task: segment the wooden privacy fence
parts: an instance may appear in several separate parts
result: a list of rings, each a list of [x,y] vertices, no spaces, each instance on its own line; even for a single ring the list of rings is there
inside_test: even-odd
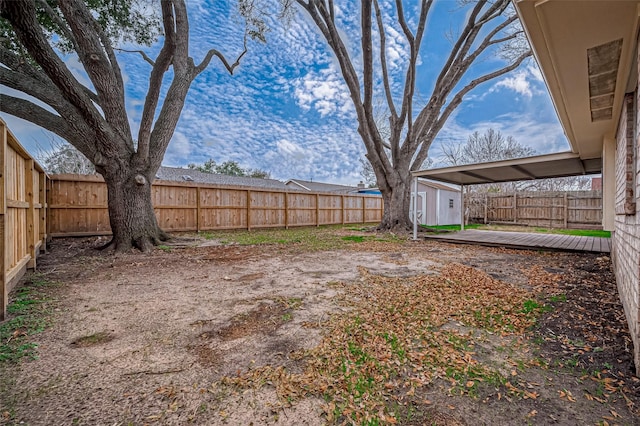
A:
[[[468,194],[466,200],[468,220],[472,222],[511,224],[557,228],[602,229],[602,191],[539,192],[535,192]]]
[[[220,186],[188,182],[155,181],[152,187],[152,199],[159,224],[165,231],[198,231],[232,229],[247,229],[277,227],[317,226],[321,225],[378,222],[382,220],[383,206],[382,197],[375,196],[322,193],[291,192],[268,189]],[[48,214],[49,233],[52,237],[71,236],[90,236],[111,234],[107,206],[107,189],[102,178],[98,176],[66,175],[52,175],[50,181]]]
[[[8,129],[5,122],[0,119],[0,260],[2,264],[0,268],[0,321],[5,319],[8,294],[27,268],[35,267],[38,253],[46,242],[46,174],[41,167],[27,152]]]

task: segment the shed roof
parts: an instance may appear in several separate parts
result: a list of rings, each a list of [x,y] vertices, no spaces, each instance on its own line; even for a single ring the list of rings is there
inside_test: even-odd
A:
[[[460,192],[460,188],[456,187],[433,180],[429,179],[421,178],[420,177],[419,182],[425,185],[433,188],[438,189],[455,192]]]

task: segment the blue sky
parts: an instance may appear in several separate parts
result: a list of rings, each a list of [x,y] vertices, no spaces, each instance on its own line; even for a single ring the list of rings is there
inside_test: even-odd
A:
[[[364,155],[364,147],[358,133],[354,109],[334,58],[309,18],[300,11],[288,25],[272,19],[266,44],[250,43],[248,53],[232,77],[214,58],[209,68],[194,81],[174,136],[165,156],[163,165],[180,167],[212,158],[218,162],[232,160],[247,168],[257,168],[269,171],[273,178],[282,180],[292,178],[353,185],[361,180],[359,159]],[[540,73],[532,60],[528,60],[516,71],[480,86],[470,93],[448,122],[430,149],[430,155],[436,166],[443,165],[439,158],[442,144],[461,143],[473,132],[494,128],[541,153],[561,152],[569,149]],[[210,47],[222,50],[231,61],[242,49],[242,28],[228,1],[189,0],[192,56],[198,63]],[[450,46],[445,33],[462,25],[455,1],[440,1],[429,21],[419,72],[419,90],[426,98]],[[134,132],[138,128],[150,67],[137,54],[119,54],[127,86],[127,107]],[[26,149],[36,155],[39,147],[47,148],[49,138],[40,128],[6,114],[1,115]],[[389,31],[389,49],[398,77],[406,51],[399,32]],[[359,39],[355,28],[346,28],[345,33],[354,49],[358,47]],[[358,17],[345,7],[341,18],[357,24]],[[498,58],[487,58],[479,67],[499,66]],[[81,74],[81,67],[71,58],[68,65]],[[157,52],[159,46],[151,46],[149,53]]]

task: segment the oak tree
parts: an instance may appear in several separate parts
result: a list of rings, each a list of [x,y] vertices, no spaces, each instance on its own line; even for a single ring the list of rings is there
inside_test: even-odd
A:
[[[25,119],[58,135],[74,146],[94,164],[96,171],[104,177],[108,190],[108,203],[110,223],[113,234],[111,246],[120,251],[127,251],[133,246],[145,251],[168,237],[158,226],[151,202],[151,184],[174,132],[192,82],[216,57],[231,74],[247,50],[247,37],[263,38],[264,23],[254,17],[251,0],[239,0],[239,10],[246,20],[244,49],[232,63],[217,49],[210,49],[199,63],[189,56],[189,22],[185,0],[161,0],[155,14],[147,14],[143,2],[127,0],[0,0],[0,85],[13,90],[0,92],[0,111]],[[138,132],[134,137],[127,114],[125,82],[118,61],[118,45],[123,42],[149,44],[156,39],[158,23],[160,50],[155,60],[142,50],[136,52],[149,64],[149,80]],[[70,69],[65,60],[70,52],[77,56],[90,83],[85,85]],[[156,10],[158,4],[149,2]]]
[[[357,117],[358,130],[366,149],[366,156],[373,168],[384,202],[384,215],[379,227],[385,230],[403,230],[410,227],[409,211],[411,171],[419,169],[427,157],[430,146],[449,118],[469,92],[481,84],[516,69],[531,53],[511,4],[511,0],[458,0],[464,19],[457,34],[451,33],[451,49],[439,66],[434,62],[432,53],[428,64],[422,64],[422,68],[427,67],[437,75],[430,94],[417,89],[419,64],[425,57],[421,51],[427,42],[425,32],[435,2],[431,0],[416,2],[404,2],[400,0],[359,0],[358,41],[346,26],[353,15],[338,8],[343,3],[330,0],[286,0],[286,5],[294,2],[308,14],[334,54],[349,92]],[[387,40],[391,32],[402,36],[408,54],[402,65],[398,57],[390,58]],[[375,117],[375,100],[384,97],[389,111],[387,138],[381,130]],[[391,76],[397,72],[397,65],[402,67],[402,81],[398,84]],[[484,71],[477,71],[470,77],[473,65],[483,60]],[[501,61],[485,61],[488,57],[500,55]],[[405,4],[412,10],[405,13]],[[492,63],[494,69],[487,70]]]

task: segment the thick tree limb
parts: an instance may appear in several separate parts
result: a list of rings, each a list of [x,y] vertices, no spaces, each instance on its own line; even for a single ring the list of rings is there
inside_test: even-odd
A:
[[[0,85],[28,94],[45,103],[56,110],[64,104],[68,108],[69,105],[54,85],[47,84],[48,79],[42,80],[34,78],[26,74],[23,74],[18,71],[14,71],[8,68],[0,67]],[[0,105],[1,110],[3,105]]]
[[[60,90],[64,97],[77,109],[90,125],[97,129],[104,128],[104,120],[80,84],[53,50],[36,19],[36,11],[33,2],[19,1],[6,1],[0,2],[0,15],[10,22],[18,38],[22,44],[51,80]]]
[[[378,0],[374,0],[374,6],[376,17],[380,41],[380,57],[382,72],[384,92],[385,92],[386,101],[390,111],[392,121],[397,119],[398,117],[391,91],[391,85],[387,66],[386,55],[386,34],[379,5]]]
[[[164,0],[161,4],[162,20],[165,34],[163,46],[153,66],[149,80],[149,88],[145,98],[138,137],[138,155],[142,161],[147,161],[149,157],[152,127],[157,108],[164,75],[169,68],[171,64],[176,47],[176,38],[174,20],[175,20],[173,8],[171,3]]]
[[[99,97],[99,104],[104,114],[104,119],[101,127],[108,132],[114,131],[118,133],[118,141],[131,141],[131,132],[126,111],[123,82],[119,76],[120,70],[108,39],[93,17],[83,0],[59,0],[58,4],[77,41],[77,53],[85,66],[86,71]]]
[[[175,31],[173,35],[175,46],[173,53],[172,62],[174,77],[168,90],[149,140],[149,152],[148,163],[150,167],[157,169],[160,165],[165,152],[178,121],[190,86],[193,80],[197,75],[193,61],[188,55],[189,39],[189,31],[187,11],[184,0],[166,0],[173,8],[175,23]]]
[[[31,122],[58,135],[66,140],[74,140],[76,137],[73,130],[68,125],[65,119],[27,100],[7,95],[0,93],[0,111],[4,112]]]

